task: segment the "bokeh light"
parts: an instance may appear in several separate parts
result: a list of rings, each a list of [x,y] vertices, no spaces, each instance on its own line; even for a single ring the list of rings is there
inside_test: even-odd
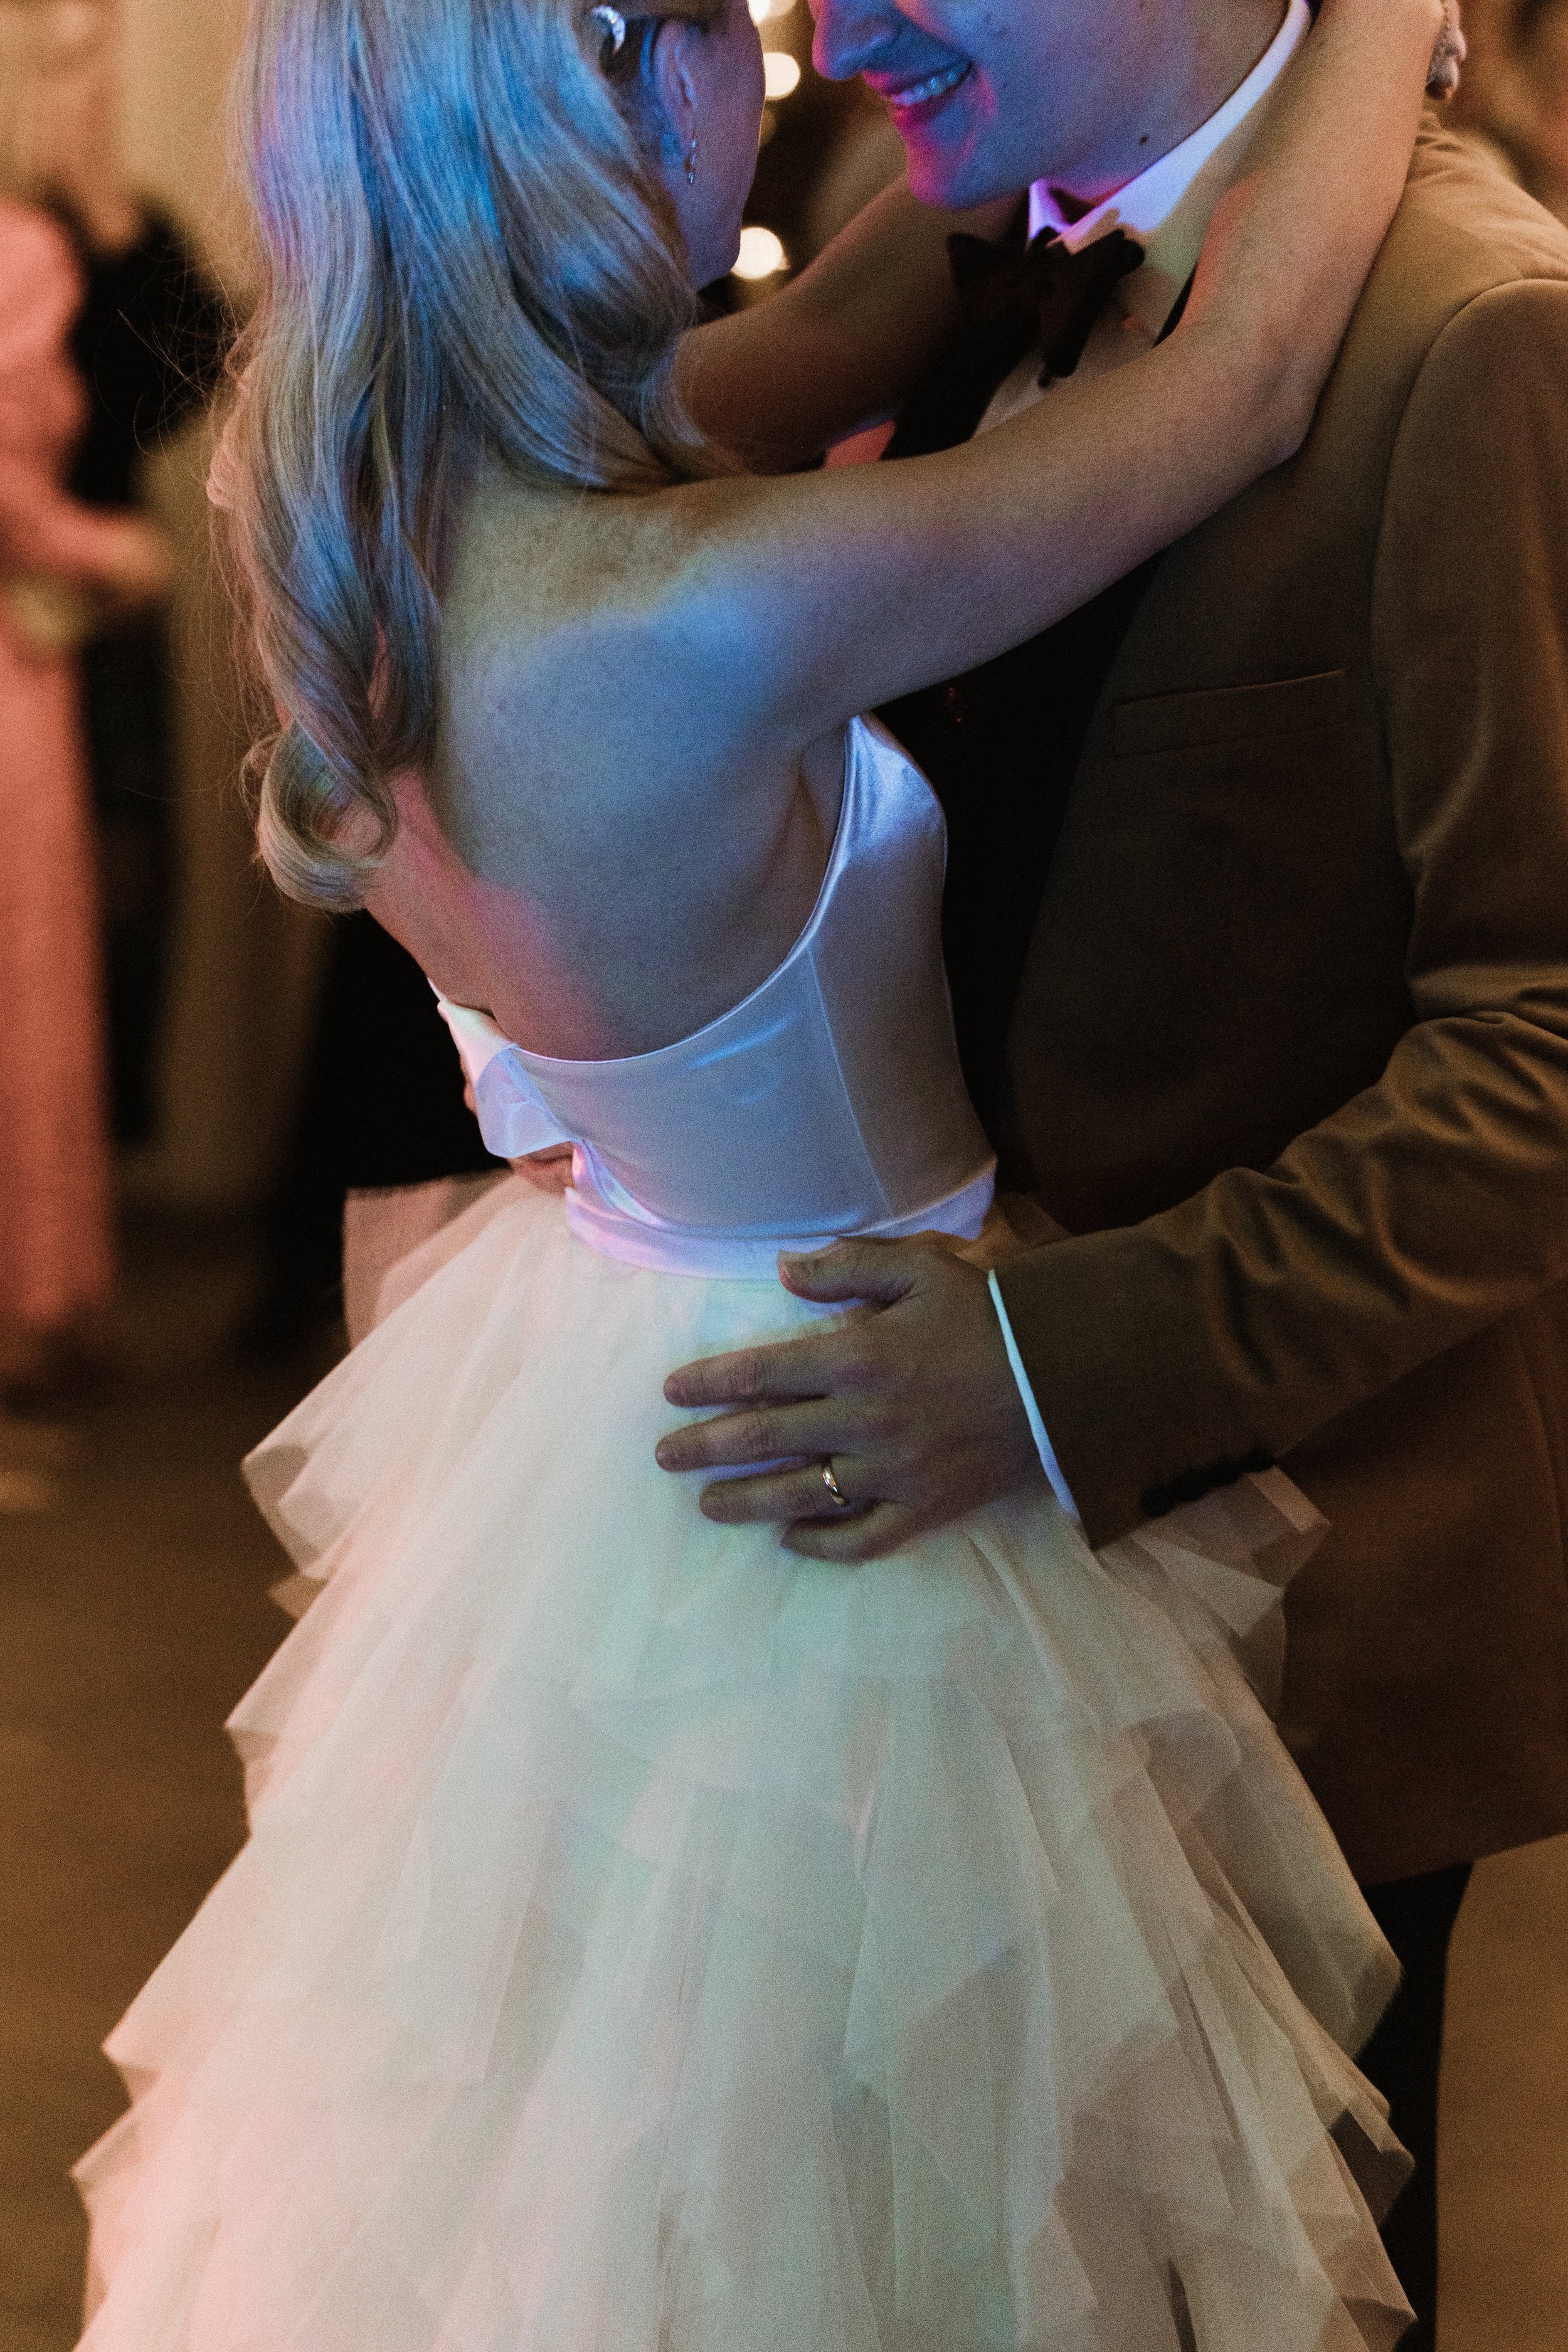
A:
[[[801,79],[801,67],[793,56],[784,51],[767,51],[764,56],[765,93],[768,100],[775,101],[790,96],[798,86]]]
[[[773,18],[781,17],[790,13],[795,5],[795,0],[747,0],[753,23],[761,24]]]
[[[752,280],[762,279],[776,274],[786,266],[787,257],[782,241],[773,230],[753,224],[742,229],[739,255],[734,266],[734,274],[742,279]]]

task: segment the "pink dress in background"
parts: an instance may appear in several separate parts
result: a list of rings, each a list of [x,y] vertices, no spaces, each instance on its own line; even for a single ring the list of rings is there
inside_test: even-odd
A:
[[[75,654],[37,647],[0,593],[0,1327],[43,1332],[64,1325],[104,1297],[112,1277],[110,1191],[95,856]],[[87,582],[105,572],[116,528],[67,497],[62,478],[86,404],[68,354],[67,335],[82,291],[67,237],[45,217],[0,199],[0,592],[23,580]]]

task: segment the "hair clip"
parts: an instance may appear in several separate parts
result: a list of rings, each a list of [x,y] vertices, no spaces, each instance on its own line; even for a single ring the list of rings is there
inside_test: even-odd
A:
[[[591,19],[602,28],[605,43],[601,60],[605,67],[623,51],[626,37],[626,19],[618,8],[601,0],[601,5],[595,5],[588,13]]]

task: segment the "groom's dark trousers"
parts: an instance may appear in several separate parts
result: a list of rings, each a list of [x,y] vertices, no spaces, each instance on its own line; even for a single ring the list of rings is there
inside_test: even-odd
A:
[[[952,840],[945,939],[966,1076],[1000,1151],[1003,1185],[1067,1231],[1003,1270],[1002,1293],[1060,1466],[1096,1544],[1254,1468],[1279,1462],[1324,1511],[1331,1533],[1291,1591],[1283,1732],[1406,1961],[1409,1985],[1367,2054],[1426,2174],[1394,2210],[1389,2240],[1431,2342],[1433,2123],[1445,1951],[1466,1864],[1568,1826],[1568,234],[1433,123],[1305,449],[1154,564],[1033,645],[885,713],[942,794]],[[905,421],[942,415],[941,369]],[[894,452],[939,443],[904,429]],[[960,383],[973,347],[945,363]]]

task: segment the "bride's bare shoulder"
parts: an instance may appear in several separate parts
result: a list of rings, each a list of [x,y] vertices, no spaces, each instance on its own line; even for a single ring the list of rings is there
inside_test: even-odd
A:
[[[432,782],[444,826],[477,871],[510,875],[552,843],[563,851],[598,824],[635,831],[703,789],[710,770],[741,790],[755,760],[737,667],[721,658],[694,617],[704,555],[727,530],[703,482],[640,495],[543,490],[496,471],[476,475],[461,498],[448,546],[442,593],[440,751]],[[777,757],[766,762],[768,784],[787,771]]]
[[[452,765],[451,789],[461,798],[464,777],[511,775],[510,803],[542,795],[559,807],[566,766],[577,810],[657,784],[665,762],[689,776],[694,760],[732,764],[746,730],[746,707],[734,664],[724,660],[700,623],[715,549],[733,537],[735,494],[724,484],[694,483],[638,495],[543,490],[495,471],[477,476],[463,495],[448,549],[442,595],[443,740]]]
[[[521,655],[535,642],[556,644],[563,632],[635,617],[663,603],[699,541],[712,535],[716,504],[733,505],[735,493],[719,502],[702,493],[717,485],[681,485],[641,494],[538,488],[494,467],[477,473],[465,488],[449,551],[444,602],[447,638],[458,645],[503,630]]]

